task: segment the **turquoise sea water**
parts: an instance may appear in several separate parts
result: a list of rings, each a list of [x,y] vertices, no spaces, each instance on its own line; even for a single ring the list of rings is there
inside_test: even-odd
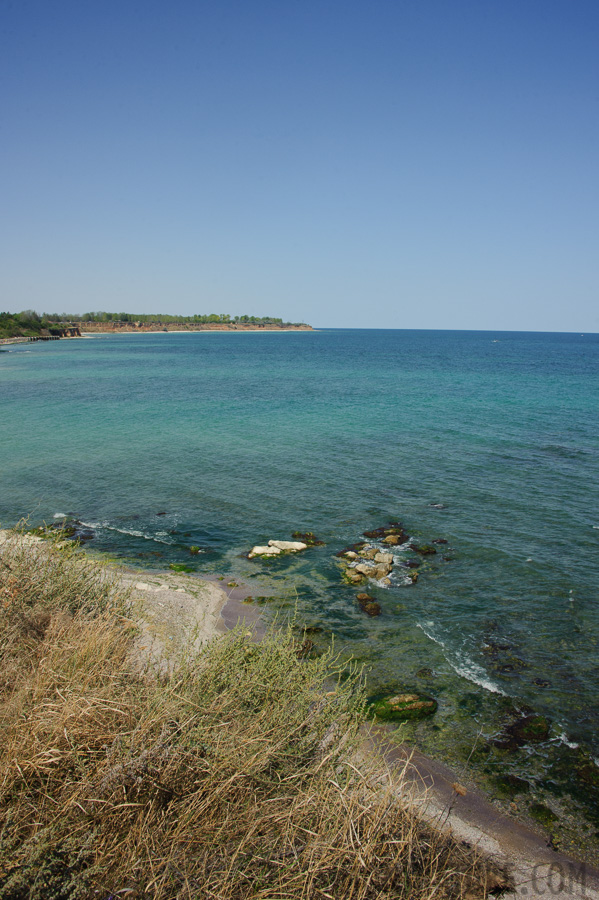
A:
[[[29,514],[32,524],[68,513],[90,526],[95,536],[88,546],[162,569],[172,562],[190,563],[200,573],[232,575],[286,611],[297,605],[299,623],[323,628],[314,638],[317,646],[334,634],[337,648],[367,664],[372,687],[386,684],[430,692],[440,703],[434,719],[405,730],[426,749],[458,766],[467,760],[490,791],[505,771],[530,783],[556,814],[584,818],[588,839],[599,826],[599,611],[599,335],[468,332],[332,330],[307,333],[99,335],[88,339],[14,346],[0,353],[0,525],[9,526]],[[368,588],[383,606],[382,617],[368,620],[356,605],[356,590],[343,583],[336,553],[367,530],[399,519],[416,541],[447,540],[421,567],[418,583]],[[327,545],[266,564],[243,557],[254,543],[290,537],[293,530],[313,530]],[[507,752],[491,743],[518,714],[544,714],[551,722],[550,739]],[[190,557],[191,544],[203,550]]]

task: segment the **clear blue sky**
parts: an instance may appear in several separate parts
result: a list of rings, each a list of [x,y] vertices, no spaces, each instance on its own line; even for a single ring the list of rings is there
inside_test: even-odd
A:
[[[240,0],[162,0],[1,0],[0,5],[0,199],[0,309],[81,312],[92,310],[273,315],[321,326],[599,331],[599,3],[595,0]]]

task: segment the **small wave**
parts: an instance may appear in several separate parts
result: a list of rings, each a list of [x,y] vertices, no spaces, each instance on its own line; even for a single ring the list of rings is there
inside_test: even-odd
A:
[[[506,697],[505,692],[491,681],[482,667],[464,655],[455,661],[451,659],[452,652],[448,650],[444,641],[434,634],[432,629],[434,622],[428,622],[424,624],[420,623],[416,623],[419,628],[423,631],[425,635],[443,649],[445,658],[448,663],[455,672],[460,676],[492,693],[499,694]]]
[[[53,519],[63,519],[67,518],[67,515],[59,512],[58,512],[54,514],[53,515]]]
[[[560,734],[557,735],[557,740],[566,746],[570,749],[578,749],[580,745],[577,743],[568,739],[566,732],[563,729]]]
[[[599,530],[599,525],[594,525],[591,527],[595,530]]]
[[[111,531],[130,536],[141,538],[145,540],[152,541],[168,545],[172,545],[176,542],[168,538],[168,532],[159,532],[156,534],[148,534],[136,529],[130,529],[119,527],[112,525],[108,522],[87,522],[81,521],[80,524],[85,527],[93,529],[101,529]]]
[[[121,528],[111,525],[105,524],[101,526],[89,526],[92,527],[102,527],[108,530],[127,535],[141,538],[150,541],[152,541],[168,545],[173,545],[175,542],[164,537],[161,537],[155,534],[153,535],[149,535],[137,529],[131,529]],[[166,534],[163,531],[162,534]]]

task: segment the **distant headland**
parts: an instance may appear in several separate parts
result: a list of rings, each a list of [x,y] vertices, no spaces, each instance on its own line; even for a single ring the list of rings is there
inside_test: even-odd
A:
[[[267,316],[261,317],[245,315],[232,317],[227,314],[216,314],[185,316],[154,314],[140,314],[97,312],[80,315],[37,313],[31,310],[18,313],[0,312],[0,342],[71,337],[78,337],[86,333],[131,333],[185,331],[313,331],[312,326],[305,323],[290,323],[278,318]]]

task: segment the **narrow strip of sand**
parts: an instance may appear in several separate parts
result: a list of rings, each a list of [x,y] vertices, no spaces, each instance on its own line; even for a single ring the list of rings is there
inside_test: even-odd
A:
[[[410,746],[390,743],[390,731],[383,726],[371,730],[365,741],[364,752],[372,751],[382,755],[388,766],[402,770],[406,800],[426,819],[439,829],[452,832],[455,837],[476,848],[482,855],[491,859],[508,872],[514,883],[514,891],[500,895],[507,900],[554,897],[563,900],[599,900],[599,869],[590,863],[575,859],[550,847],[547,839],[520,822],[497,809],[482,792],[473,785],[460,784],[455,773],[445,765],[424,755]]]

